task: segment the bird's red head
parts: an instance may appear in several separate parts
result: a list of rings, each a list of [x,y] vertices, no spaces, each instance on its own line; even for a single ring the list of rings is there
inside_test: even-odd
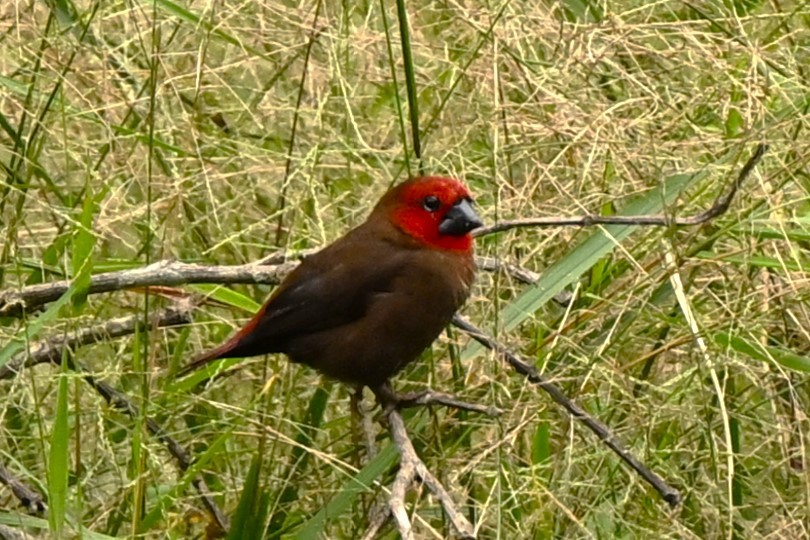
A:
[[[401,230],[429,247],[454,251],[470,251],[472,247],[471,231],[483,224],[472,206],[472,198],[467,188],[460,181],[450,178],[429,176],[411,179],[395,187],[384,196],[377,208],[383,208],[391,222]]]

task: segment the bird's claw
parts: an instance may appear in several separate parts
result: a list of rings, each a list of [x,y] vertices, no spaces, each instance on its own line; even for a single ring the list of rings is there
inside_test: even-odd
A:
[[[500,415],[502,411],[496,408],[462,401],[453,396],[428,389],[422,391],[406,393],[397,393],[387,383],[373,390],[383,410],[383,414],[387,416],[392,411],[411,407],[435,405],[443,405],[447,407],[479,413],[494,417]]]

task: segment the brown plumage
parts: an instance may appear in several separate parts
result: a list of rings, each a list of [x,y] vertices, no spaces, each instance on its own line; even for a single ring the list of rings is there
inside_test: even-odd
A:
[[[183,371],[189,371],[216,359],[283,352],[294,362],[308,365],[333,378],[352,384],[378,387],[416,358],[437,337],[469,295],[475,269],[470,231],[482,224],[471,205],[470,194],[464,185],[452,178],[424,177],[409,180],[389,190],[380,200],[365,222],[319,252],[307,258],[285,278],[256,315],[227,342],[192,361]]]

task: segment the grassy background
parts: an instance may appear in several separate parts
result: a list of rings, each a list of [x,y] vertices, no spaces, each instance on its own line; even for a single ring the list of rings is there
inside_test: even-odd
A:
[[[374,200],[392,184],[418,172],[410,119],[417,116],[424,170],[466,179],[487,222],[518,217],[624,212],[636,197],[661,205],[660,189],[685,188],[667,209],[684,216],[706,207],[759,141],[772,149],[726,215],[701,228],[637,231],[620,242],[601,241],[607,252],[581,274],[575,270],[588,254],[574,248],[596,232],[574,228],[514,231],[480,239],[477,252],[542,273],[554,263],[558,271],[530,288],[502,274],[482,272],[464,314],[530,359],[590,412],[610,425],[634,453],[684,492],[684,504],[673,512],[608,450],[537,390],[454,331],[396,380],[399,388],[430,386],[507,409],[499,421],[440,410],[410,412],[406,418],[421,456],[446,484],[484,538],[799,538],[810,534],[810,483],[807,472],[810,324],[807,113],[810,106],[810,4],[785,0],[663,2],[405,1],[411,44],[403,51],[397,7],[393,2],[126,2],[16,0],[0,4],[0,221],[0,285],[3,289],[171,259],[214,264],[249,263],[275,251],[323,246],[363,220]],[[347,390],[279,357],[260,361],[203,389],[176,385],[171,371],[196,353],[226,338],[248,313],[207,305],[196,311],[194,325],[82,348],[74,358],[126,392],[197,455],[205,456],[205,477],[228,514],[234,511],[260,440],[265,461],[261,476],[272,518],[268,536],[357,538],[367,526],[370,506],[387,496],[378,483],[358,493],[352,478],[367,460],[351,429]],[[206,523],[196,494],[157,441],[143,433],[142,424],[114,411],[68,371],[42,365],[0,385],[0,460],[51,498],[50,523],[25,521],[7,487],[0,486],[0,523],[88,529],[109,536],[176,538],[202,536]],[[2,321],[0,343],[10,348],[167,303],[138,291],[88,297],[43,315]],[[449,535],[436,500],[411,497],[418,539]],[[365,477],[385,484],[393,477],[385,449]],[[543,300],[563,286],[575,294],[569,310]],[[262,301],[269,287],[232,287],[242,300]],[[667,257],[676,261],[685,296],[678,302]],[[405,66],[412,68],[415,91],[408,100]]]

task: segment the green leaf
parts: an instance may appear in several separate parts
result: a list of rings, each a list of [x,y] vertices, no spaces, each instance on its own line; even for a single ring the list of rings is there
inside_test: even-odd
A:
[[[546,269],[536,283],[530,286],[502,310],[498,318],[504,331],[512,330],[532,315],[559,292],[576,281],[603,257],[612,251],[635,230],[637,226],[619,225],[611,225],[595,232],[562,258],[551,265]],[[644,215],[660,213],[665,205],[671,204],[688,184],[703,179],[706,175],[705,171],[694,175],[680,174],[669,177],[659,189],[653,190],[629,203],[618,215]],[[476,342],[471,342],[462,350],[461,359],[466,361],[482,351],[482,346]]]
[[[536,465],[544,463],[551,457],[550,442],[550,431],[549,422],[541,421],[537,426],[532,441],[532,450],[531,455],[532,463]]]
[[[744,130],[744,120],[739,111],[735,108],[731,108],[726,119],[725,126],[726,136],[730,138],[738,136]]]
[[[209,284],[195,284],[189,286],[189,288],[203,294],[211,299],[226,305],[243,310],[251,314],[256,313],[262,306],[251,298],[243,294],[228,288],[221,285]]]
[[[341,515],[349,509],[361,493],[370,492],[374,481],[392,466],[397,458],[398,454],[394,446],[389,444],[370,462],[346,483],[338,494],[334,497],[293,536],[287,536],[283,538],[293,538],[297,540],[319,540],[323,537],[323,533],[328,518],[333,518]]]
[[[72,244],[71,263],[71,268],[74,279],[73,283],[76,288],[71,300],[74,308],[80,309],[86,301],[86,294],[90,284],[93,264],[91,255],[95,244],[95,236],[92,230],[95,215],[98,210],[98,206],[89,184],[85,186],[85,197],[83,206],[74,235]]]
[[[51,438],[48,465],[49,524],[51,533],[58,539],[62,539],[67,506],[68,471],[69,461],[69,426],[67,357],[68,351],[64,349],[61,370],[58,382],[56,405],[56,413]]]
[[[225,359],[217,360],[210,363],[186,377],[178,381],[169,384],[165,387],[165,391],[177,393],[187,393],[199,386],[199,384],[215,376],[218,372],[226,370],[245,361],[243,358],[227,358]]]
[[[268,493],[261,487],[262,455],[263,448],[260,444],[259,451],[253,457],[243,488],[238,506],[232,521],[231,528],[227,536],[228,540],[254,540],[262,538],[262,532],[267,516],[269,501]]]
[[[764,362],[775,362],[784,367],[792,370],[810,373],[810,357],[799,355],[787,350],[771,346],[764,345],[755,340],[747,340],[737,335],[733,335],[723,332],[719,332],[713,335],[714,342],[722,347],[733,350],[739,353]]]

